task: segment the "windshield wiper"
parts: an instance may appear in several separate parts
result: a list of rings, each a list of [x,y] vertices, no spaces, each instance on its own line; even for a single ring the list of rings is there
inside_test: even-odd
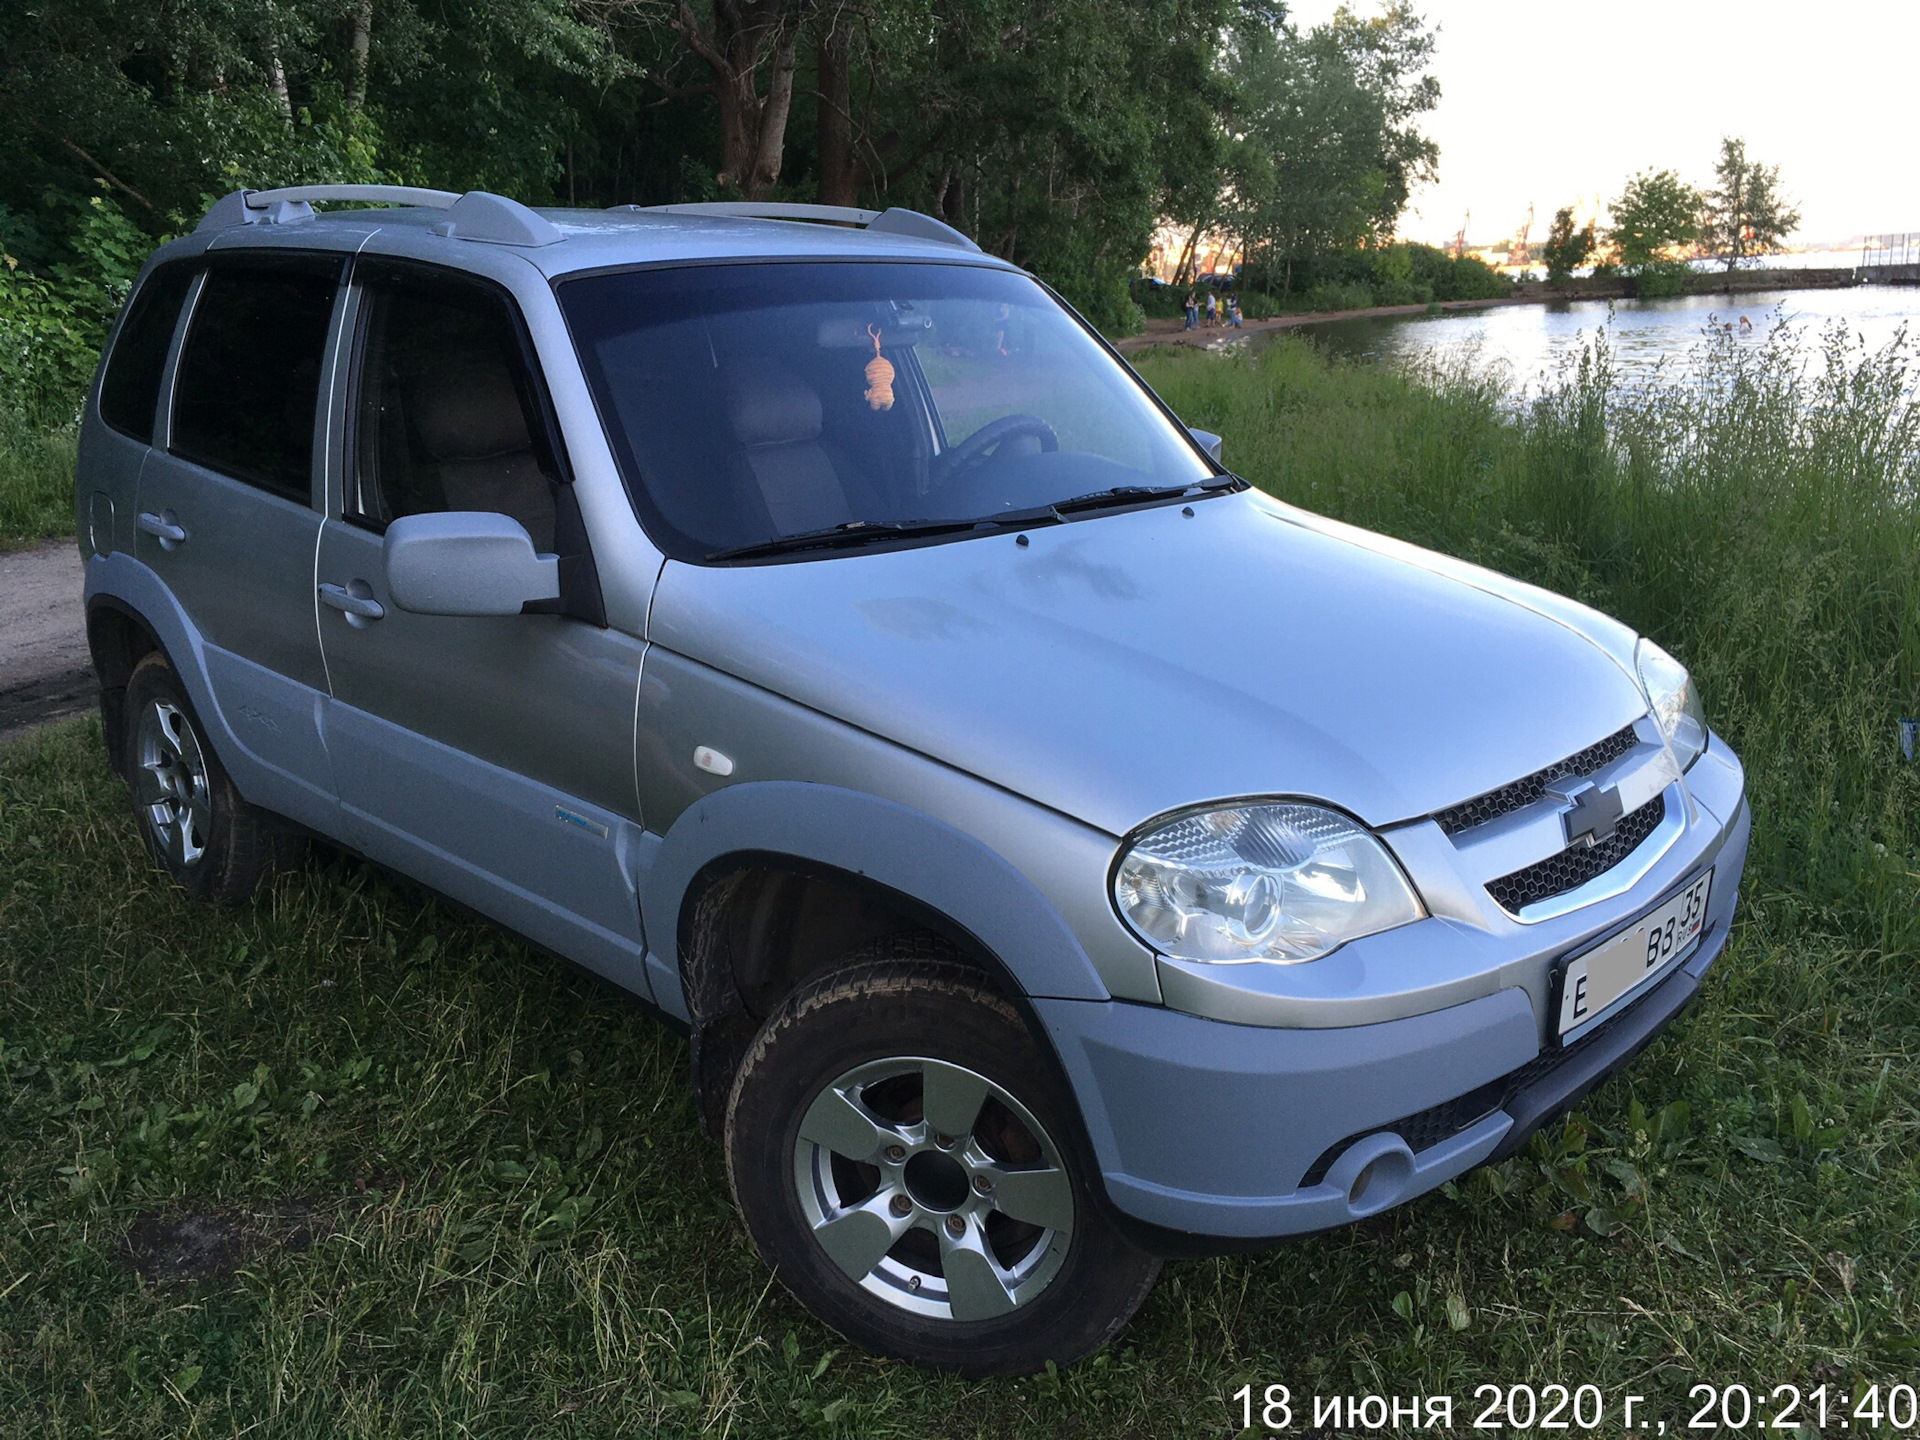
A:
[[[849,548],[873,541],[925,537],[1064,522],[1068,513],[1118,504],[1129,504],[1244,487],[1248,483],[1228,474],[1199,483],[1170,486],[1118,486],[1049,504],[1005,511],[969,519],[945,520],[855,520],[712,552],[703,557],[710,562],[767,557],[813,549]]]
[[[1248,484],[1236,476],[1224,474],[1202,482],[1165,486],[1123,485],[1087,493],[1055,503],[1052,508],[1062,514],[1120,504],[1133,504],[1243,488]]]
[[[1061,519],[1052,505],[963,520],[855,520],[709,553],[704,558],[709,562],[770,556],[810,549],[851,547],[875,540],[925,537],[1001,528],[1010,524],[1032,524]]]

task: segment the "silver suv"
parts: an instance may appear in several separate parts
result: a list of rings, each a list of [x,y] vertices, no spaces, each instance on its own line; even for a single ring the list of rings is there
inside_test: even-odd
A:
[[[817,1316],[873,1351],[982,1375],[1074,1360],[1113,1336],[1144,1299],[1164,1257],[1246,1247],[1368,1216],[1511,1152],[1647,1044],[1693,996],[1727,936],[1749,830],[1740,762],[1706,727],[1686,670],[1617,623],[1558,596],[1304,512],[1249,489],[1044,285],[928,217],[791,205],[536,212],[494,194],[313,187],[230,195],[150,261],[116,330],[87,412],[75,495],[107,743],[157,861],[197,897],[239,900],[307,833],[396,869],[636,994],[690,1036],[692,1082],[752,1241]],[[386,205],[315,214],[316,200]]]

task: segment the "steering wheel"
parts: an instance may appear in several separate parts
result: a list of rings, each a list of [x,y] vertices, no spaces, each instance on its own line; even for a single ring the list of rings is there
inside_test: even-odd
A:
[[[986,458],[988,452],[1006,441],[1019,436],[1031,435],[1038,439],[1042,453],[1056,452],[1059,447],[1058,435],[1047,421],[1030,414],[1016,413],[993,420],[939,457],[942,473],[939,483],[946,484]]]

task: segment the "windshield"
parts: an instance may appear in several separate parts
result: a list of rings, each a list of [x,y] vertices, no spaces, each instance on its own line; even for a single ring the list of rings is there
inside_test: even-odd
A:
[[[829,532],[855,543],[911,531],[964,534],[973,523],[1017,523],[1022,513],[1118,489],[1113,503],[1138,503],[1140,489],[1178,491],[1212,480],[1215,473],[1181,429],[1058,303],[1026,276],[983,267],[902,263],[797,263],[710,266],[610,273],[563,282],[558,292],[590,386],[639,511],[657,542],[678,559],[707,559]]]

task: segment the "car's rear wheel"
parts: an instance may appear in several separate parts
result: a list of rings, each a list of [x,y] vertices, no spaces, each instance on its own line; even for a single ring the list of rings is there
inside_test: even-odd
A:
[[[1071,1100],[1010,1006],[963,966],[880,960],[836,972],[793,993],[768,1020],[742,1062],[729,1102],[726,1143],[730,1180],[748,1231],[778,1276],[813,1313],[868,1350],[973,1375],[1021,1373],[1078,1359],[1115,1335],[1144,1301],[1160,1263],[1130,1246],[1095,1208],[1066,1139]]]
[[[151,854],[174,881],[198,899],[234,903],[249,897],[268,874],[289,856],[296,840],[280,821],[242,800],[213,751],[175,670],[165,655],[155,651],[142,658],[128,680],[125,709],[127,771],[136,822]]]

